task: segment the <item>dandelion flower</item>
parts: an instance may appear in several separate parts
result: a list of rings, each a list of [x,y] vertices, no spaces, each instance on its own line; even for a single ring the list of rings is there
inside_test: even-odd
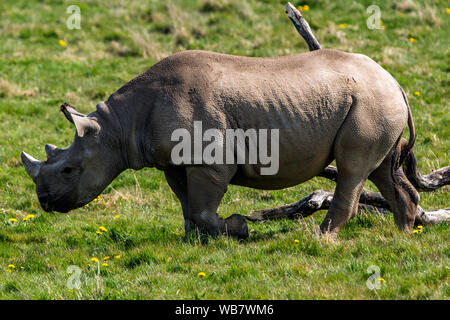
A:
[[[421,93],[419,91],[415,91],[414,94],[414,95],[419,96],[420,96]]]
[[[423,229],[423,226],[422,225],[418,225],[417,228],[419,229]]]
[[[196,275],[199,277],[205,277],[206,275],[206,273],[204,272],[200,272]]]
[[[383,278],[379,278],[378,280],[384,283],[387,281]]]
[[[64,47],[68,44],[63,40],[59,40],[59,44]]]
[[[120,214],[118,214],[113,217],[116,219],[118,219],[120,216]]]
[[[98,262],[98,258],[94,257],[90,259],[92,262],[97,263]]]
[[[10,265],[9,263],[8,268],[13,269],[15,269],[15,265],[11,264]]]
[[[89,204],[87,204],[83,207],[89,207]]]
[[[340,29],[345,29],[347,25],[348,24],[341,24],[339,25]]]
[[[303,7],[303,11],[308,12],[310,8],[309,7],[308,5],[304,5]]]
[[[15,223],[13,222],[17,222],[17,219],[13,218],[10,218],[9,221],[10,222]]]
[[[300,241],[298,239],[295,239],[294,241],[297,245]]]
[[[102,235],[102,232],[98,230],[97,229],[96,234]]]
[[[409,40],[409,42],[413,43],[417,41],[418,40],[412,37],[410,37]]]
[[[113,258],[118,259],[122,258],[121,257],[120,255],[117,255]]]
[[[110,259],[110,256],[106,256],[102,259],[105,261]]]
[[[446,8],[446,13],[450,14],[450,8]]]
[[[23,217],[23,220],[26,221],[35,217],[35,215],[31,214],[27,215],[24,219]]]
[[[108,231],[104,226],[100,226],[99,229],[100,231],[107,232]]]
[[[100,266],[104,267],[108,267],[108,263],[102,263],[102,265]]]

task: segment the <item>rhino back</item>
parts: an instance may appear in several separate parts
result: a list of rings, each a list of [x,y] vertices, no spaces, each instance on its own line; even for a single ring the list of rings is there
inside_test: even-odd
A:
[[[174,129],[185,128],[193,132],[193,121],[202,121],[204,131],[209,128],[254,129],[279,129],[280,170],[278,174],[265,180],[292,179],[291,183],[283,181],[280,186],[293,185],[317,175],[332,159],[333,141],[351,106],[353,96],[367,89],[360,83],[368,81],[360,65],[372,64],[359,56],[332,50],[318,50],[292,56],[273,58],[255,58],[234,56],[203,51],[184,51],[162,60],[118,91],[118,96],[129,95],[139,112],[138,125],[134,125],[143,137],[142,144],[150,163],[163,167],[170,164],[170,152],[175,143],[170,138]],[[249,185],[252,179],[258,179],[259,165],[243,165],[240,171],[242,179],[237,178],[236,183]],[[255,182],[255,187],[260,187],[259,182]],[[268,181],[272,188],[275,183]],[[376,68],[383,69],[374,63]]]

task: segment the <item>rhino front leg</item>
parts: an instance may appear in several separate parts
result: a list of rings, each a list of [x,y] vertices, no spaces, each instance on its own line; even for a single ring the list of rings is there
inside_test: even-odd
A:
[[[192,230],[193,224],[188,215],[188,196],[187,179],[186,168],[182,167],[172,167],[163,171],[167,181],[172,190],[180,201],[182,209],[185,222],[185,231],[186,235]]]
[[[232,166],[222,165],[220,166],[196,167],[188,167],[186,170],[187,175],[188,197],[188,212],[189,218],[200,230],[212,235],[217,236],[221,234],[225,234],[236,237],[240,239],[244,239],[248,237],[248,230],[245,218],[235,214],[224,220],[218,217],[217,210],[219,205],[227,189],[229,183],[238,168]]]

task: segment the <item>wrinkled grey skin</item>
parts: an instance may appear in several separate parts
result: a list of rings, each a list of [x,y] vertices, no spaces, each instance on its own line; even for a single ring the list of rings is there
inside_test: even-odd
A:
[[[262,189],[279,189],[297,185],[317,175],[335,159],[339,174],[334,198],[321,228],[321,232],[337,232],[356,213],[359,196],[365,182],[368,178],[374,182],[391,205],[398,228],[407,231],[412,230],[418,199],[418,195],[398,167],[398,156],[407,153],[414,143],[414,129],[408,104],[403,91],[389,73],[366,56],[331,50],[318,50],[293,56],[274,58],[247,58],[202,51],[185,51],[164,59],[111,95],[106,102],[99,103],[95,112],[85,116],[67,105],[61,108],[67,118],[75,124],[77,131],[73,144],[65,151],[46,145],[48,161],[40,162],[22,152],[22,160],[27,171],[36,184],[39,201],[44,209],[65,212],[84,205],[101,193],[120,172],[129,168],[138,170],[144,167],[155,167],[164,171],[168,183],[181,202],[187,232],[194,226],[213,235],[225,233],[244,239],[249,235],[244,217],[236,214],[224,220],[217,216],[217,208],[229,184],[233,184]],[[203,121],[203,129],[280,129],[279,172],[271,176],[259,175],[261,164],[227,165],[172,165],[170,157],[172,148],[177,142],[170,141],[174,129],[185,128],[193,132],[193,121]],[[412,133],[408,146],[404,148],[398,143],[407,123]]]

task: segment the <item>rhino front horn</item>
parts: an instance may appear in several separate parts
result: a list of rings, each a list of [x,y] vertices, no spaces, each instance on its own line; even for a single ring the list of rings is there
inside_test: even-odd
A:
[[[21,152],[21,159],[26,171],[30,177],[34,180],[36,179],[39,173],[42,163],[31,156],[24,152]]]

